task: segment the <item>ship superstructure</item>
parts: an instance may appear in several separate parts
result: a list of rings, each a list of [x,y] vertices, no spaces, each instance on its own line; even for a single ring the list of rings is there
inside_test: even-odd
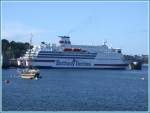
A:
[[[25,55],[22,57],[18,59],[18,65],[28,66],[29,64],[29,58],[30,57],[31,60],[30,65],[34,66],[35,67],[56,68],[93,68],[110,69],[125,69],[128,65],[124,60],[123,56],[121,52],[121,49],[116,49],[108,48],[108,47],[105,43],[102,45],[98,46],[78,45],[72,45],[69,36],[58,36],[61,38],[59,42],[59,45],[57,46],[54,44],[50,45],[43,42],[41,44],[39,47],[35,47],[31,50],[31,54],[29,57],[29,55],[29,51],[27,51]]]

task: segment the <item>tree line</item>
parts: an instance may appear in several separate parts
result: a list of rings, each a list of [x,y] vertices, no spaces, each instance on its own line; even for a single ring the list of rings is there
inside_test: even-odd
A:
[[[30,48],[30,44],[26,42],[25,43],[21,42],[9,41],[6,39],[2,39],[1,41],[2,45],[1,43],[2,47],[2,67],[8,67],[10,64],[10,60],[12,59],[16,59],[24,55],[26,51]]]
[[[140,55],[142,56],[135,55],[131,56],[133,55],[124,55],[124,59],[130,63],[131,62],[139,62],[143,63],[148,64],[148,55]]]

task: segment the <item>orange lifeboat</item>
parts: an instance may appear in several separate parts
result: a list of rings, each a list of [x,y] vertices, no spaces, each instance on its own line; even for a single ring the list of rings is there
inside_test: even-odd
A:
[[[72,48],[65,48],[64,51],[72,51]]]
[[[74,48],[73,51],[81,51],[81,49],[79,48]]]

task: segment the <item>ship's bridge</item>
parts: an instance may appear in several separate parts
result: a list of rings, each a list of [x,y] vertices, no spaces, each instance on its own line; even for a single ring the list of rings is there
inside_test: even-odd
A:
[[[70,37],[68,36],[57,36],[61,38],[59,42],[60,45],[62,46],[66,46],[71,45]]]

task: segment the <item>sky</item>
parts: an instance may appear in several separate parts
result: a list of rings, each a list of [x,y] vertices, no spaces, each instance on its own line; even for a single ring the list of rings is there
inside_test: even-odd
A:
[[[148,11],[149,5],[147,1],[139,2],[135,1],[135,2],[126,1],[122,2],[109,1],[105,2],[80,2],[82,1],[70,2],[65,1],[63,2],[59,1],[55,2],[45,1],[46,2],[29,1],[19,2],[3,1],[1,4],[1,35],[2,39],[7,39],[10,41],[15,40],[13,41],[29,42],[31,32],[33,36],[32,40],[34,45],[39,45],[43,41],[50,43],[54,43],[58,44],[59,39],[58,35],[66,35],[71,37],[72,44],[93,45],[102,45],[104,41],[107,41],[107,46],[115,48],[121,48],[123,53],[126,54],[135,55],[148,54],[149,30],[149,13]]]

